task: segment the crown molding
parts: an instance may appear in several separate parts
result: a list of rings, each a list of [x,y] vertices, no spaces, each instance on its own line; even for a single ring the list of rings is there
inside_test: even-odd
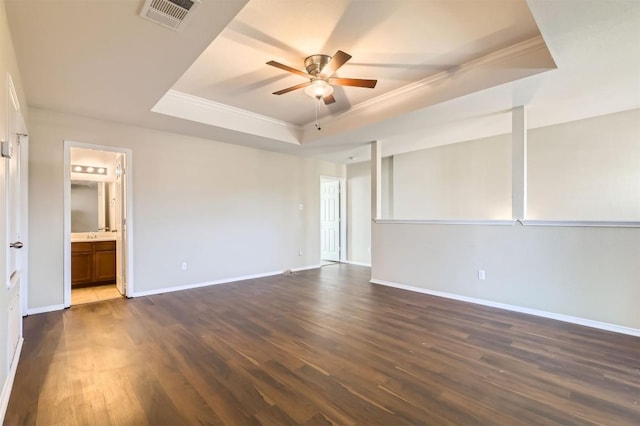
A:
[[[156,104],[150,111],[201,123],[277,140],[282,142],[299,145],[303,127],[264,115],[263,115],[175,90],[171,88]]]
[[[468,61],[456,67],[436,73],[423,79],[367,100],[353,106],[348,110],[336,115],[324,117],[325,123],[323,128],[329,132],[342,132],[352,127],[353,123],[376,122],[418,109],[423,108],[484,89],[507,83],[545,71],[557,68],[542,36],[534,37],[480,57]],[[303,143],[319,139],[311,122],[303,125]],[[452,88],[451,83],[455,81],[458,87]]]
[[[381,103],[386,103],[395,98],[399,98],[410,94],[414,96],[421,90],[431,90],[431,87],[450,78],[453,73],[458,74],[468,72],[478,68],[498,63],[505,60],[522,56],[542,49],[546,49],[546,45],[541,35],[524,41],[474,59],[452,68],[434,74],[416,82],[406,85],[373,98],[369,99],[354,106],[343,114],[347,114],[371,107]],[[307,127],[313,125],[313,123],[307,123],[303,127]]]
[[[532,38],[469,61],[448,70],[442,71],[415,82],[359,103],[341,114],[325,116],[322,135],[316,132],[312,122],[302,126],[171,89],[156,104],[151,111],[208,125],[266,138],[285,143],[299,145],[380,122],[402,114],[420,109],[484,89],[516,80],[556,67],[541,35]]]

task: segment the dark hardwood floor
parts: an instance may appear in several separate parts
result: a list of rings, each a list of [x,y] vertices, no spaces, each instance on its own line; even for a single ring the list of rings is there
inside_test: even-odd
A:
[[[73,307],[64,311],[32,316],[25,318],[25,342],[4,424],[89,425],[113,424],[134,425],[228,424],[305,425],[345,424],[522,425],[554,424],[569,425],[640,425],[640,338],[369,284],[369,268],[333,264],[322,269],[129,300],[123,299]]]

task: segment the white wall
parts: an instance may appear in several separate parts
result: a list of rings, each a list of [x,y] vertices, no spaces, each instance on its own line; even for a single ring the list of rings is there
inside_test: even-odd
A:
[[[6,84],[7,74],[11,75],[19,100],[22,113],[26,120],[28,113],[27,106],[22,87],[21,79],[6,15],[5,3],[0,0],[0,136],[2,140],[6,140],[8,127],[7,118],[8,93]],[[0,287],[2,294],[0,298],[0,386],[2,390],[2,404],[7,404],[10,390],[8,386],[7,355],[8,305],[19,289],[15,286],[11,291],[7,291],[6,274],[6,245],[2,244],[0,250]],[[6,242],[6,238],[4,226],[0,226],[0,241]],[[0,211],[5,212],[5,198],[0,196]],[[5,185],[4,168],[1,168],[0,184]],[[4,221],[4,214],[0,215]],[[1,161],[6,162],[3,158]]]
[[[528,146],[528,219],[555,219],[640,221],[640,109],[542,128],[529,130]]]
[[[133,150],[134,289],[139,292],[265,273],[319,264],[319,184],[321,175],[344,177],[345,166],[173,134],[34,109],[31,117],[30,198],[30,223],[33,242],[30,260],[31,274],[29,305],[30,309],[63,304],[63,140],[129,148]],[[183,261],[188,263],[188,271],[180,270]],[[301,212],[298,208],[299,204],[305,205]]]
[[[371,178],[370,161],[349,164],[346,169],[347,177],[347,187],[348,243],[348,253],[347,260],[358,264],[371,265]],[[382,158],[381,170],[382,218],[388,218],[392,216],[393,206],[393,167],[394,161],[393,157]]]
[[[395,219],[507,219],[511,217],[511,135],[501,135],[473,141],[459,143],[397,155],[394,156],[393,179],[393,202]]]
[[[627,221],[640,220],[640,110],[633,110],[604,116],[536,129],[528,130],[528,219],[566,220],[612,220]],[[507,134],[395,155],[393,169],[393,219],[509,219],[511,215],[511,135]]]
[[[370,251],[371,239],[371,183],[370,162],[353,163],[347,166],[347,212],[348,218],[347,222],[348,248],[348,261],[367,265],[371,265],[371,255]]]
[[[640,229],[615,228],[543,227],[462,225],[394,224],[375,224],[373,230],[373,256],[372,279],[392,282],[441,292],[508,304],[628,327],[640,330]],[[478,280],[478,269],[486,270],[486,281]]]

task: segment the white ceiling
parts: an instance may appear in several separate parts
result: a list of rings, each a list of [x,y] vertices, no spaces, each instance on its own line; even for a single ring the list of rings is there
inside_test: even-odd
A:
[[[138,17],[142,0],[6,0],[7,12],[29,105],[222,141],[342,162],[355,155],[358,161],[368,158],[367,142],[381,139],[385,155],[510,132],[510,108],[527,104],[529,127],[537,127],[640,107],[640,1],[624,0],[351,0],[204,0],[182,32],[174,32]],[[336,88],[334,106],[320,106],[321,132],[313,127],[315,103],[300,90],[276,97],[270,93],[305,80],[264,64],[272,59],[302,70],[304,57],[316,53],[332,54],[340,48],[354,57],[338,71],[337,76],[379,79],[376,89]]]
[[[336,103],[328,107],[322,105],[320,112],[322,116],[347,110],[352,106],[415,82],[442,71],[451,71],[469,61],[539,35],[537,27],[524,1],[489,0],[485,1],[379,1],[253,0],[246,5],[172,88],[181,92],[229,105],[298,125],[314,121],[315,103],[301,90],[276,97],[271,92],[308,81],[303,78],[264,64],[272,59],[304,71],[304,58],[315,53],[331,55],[340,48],[354,57],[338,71],[335,76],[378,79],[378,85],[374,90],[349,87],[336,89]]]

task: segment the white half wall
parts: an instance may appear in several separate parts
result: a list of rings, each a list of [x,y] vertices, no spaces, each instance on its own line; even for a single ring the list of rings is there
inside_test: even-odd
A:
[[[640,228],[568,227],[529,227],[516,224],[508,226],[409,224],[373,224],[373,254],[372,279],[396,283],[436,291],[597,321],[640,330]],[[477,278],[479,269],[486,271],[486,279],[482,281]]]
[[[321,176],[345,177],[345,166],[288,155],[42,110],[33,109],[30,125],[31,134],[30,171],[30,224],[33,241],[30,257],[29,309],[34,310],[63,304],[63,140],[132,149],[133,162],[134,292],[149,292],[206,282],[214,282],[282,270],[302,268],[320,263],[319,184]],[[187,271],[181,271],[182,261],[188,263]]]
[[[453,295],[552,313],[640,330],[640,228],[588,226],[557,222],[550,226],[460,224],[396,223],[373,223],[373,235],[361,233],[362,241],[348,241],[351,248],[371,243],[372,279]],[[633,110],[528,131],[528,219],[636,222],[640,220],[640,110]],[[497,219],[510,217],[510,135],[504,135],[393,156],[392,189],[394,218],[455,220],[460,219]],[[353,216],[350,225],[355,229],[364,229],[370,224],[370,217]],[[350,182],[367,171],[359,165],[350,165],[347,170]],[[478,280],[478,270],[486,271],[486,280]],[[367,200],[352,198],[353,204]]]

